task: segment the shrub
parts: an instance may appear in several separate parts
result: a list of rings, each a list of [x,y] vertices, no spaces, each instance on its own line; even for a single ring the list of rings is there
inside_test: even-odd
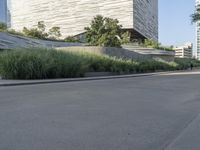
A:
[[[45,39],[49,36],[48,35],[47,33],[44,33],[36,28],[33,28],[29,29],[25,27],[24,26],[23,31],[24,35],[30,37],[41,39]]]
[[[72,43],[76,42],[80,42],[81,41],[77,38],[72,36],[69,36],[65,38],[64,41],[67,42],[72,42]]]
[[[139,66],[137,71],[140,72],[151,72],[160,71],[164,71],[168,70],[166,71],[175,70],[176,68],[176,64],[172,63],[165,62],[153,60],[144,60],[140,62],[138,66]]]
[[[50,28],[48,32],[46,32],[46,26],[44,22],[45,21],[39,21],[36,26],[35,28],[30,28],[30,29],[26,27],[23,27],[23,28],[22,32],[14,30],[15,29],[7,29],[7,28],[6,24],[2,23],[0,23],[0,32],[3,31],[7,32],[11,34],[22,36],[26,36],[28,37],[40,39],[47,40],[53,40],[60,41],[64,42],[64,40],[62,40],[58,39],[62,36],[60,31],[60,27],[54,27]]]
[[[6,31],[7,29],[7,25],[4,23],[0,22],[0,33],[2,31]]]
[[[200,61],[195,59],[183,58],[176,58],[175,61],[178,65],[178,68],[176,68],[181,70],[190,68],[191,64],[195,67],[199,67],[200,65]]]
[[[24,50],[19,50],[9,51],[3,52],[0,56],[0,61],[1,67],[0,72],[2,77],[8,79],[36,79],[57,78],[78,77],[83,76],[86,68],[81,60],[82,59],[77,59],[76,55],[75,55],[71,53],[67,53],[67,54],[63,52],[54,50],[36,49],[28,49]]]
[[[50,39],[58,39],[62,36],[60,31],[60,27],[53,27],[50,29],[49,30],[48,34]]]
[[[48,32],[46,32],[46,26],[44,22],[45,21],[39,21],[36,28],[31,28],[29,29],[26,27],[23,28],[23,34],[26,36],[34,38],[42,39],[57,40],[61,37],[60,27],[52,27],[51,30],[50,28]]]
[[[45,32],[46,28],[46,26],[43,21],[39,21],[36,28],[31,28],[29,29],[26,27],[23,28],[23,32],[25,36],[36,38],[41,39],[45,39],[49,36],[48,33]]]
[[[192,63],[194,67],[199,67],[200,65],[200,61],[196,59],[191,59],[191,63]]]
[[[122,27],[123,26],[119,25],[119,21],[116,19],[109,18],[101,16],[102,15],[97,15],[92,21],[90,27],[85,27],[86,33],[86,40],[90,45],[94,46],[98,46],[115,47],[121,47],[121,43],[122,45],[126,39],[122,39],[125,38],[129,38],[126,36],[122,34],[124,34],[122,31]],[[127,32],[126,35],[128,35]]]
[[[173,51],[173,46],[168,47],[160,45],[162,44],[160,43],[159,43],[151,39],[145,39],[144,44],[145,47],[153,48],[162,50]]]
[[[140,73],[160,71],[165,71],[181,69],[185,69],[189,68],[192,62],[195,67],[200,66],[200,61],[192,59],[176,59],[175,62],[165,62],[153,60],[142,60],[138,61],[130,60],[119,59],[112,57],[101,55],[97,55],[89,53],[81,53],[58,51],[51,49],[42,49],[36,48],[34,49],[29,49],[13,50],[0,52],[0,74],[3,78],[10,79],[39,79],[58,78],[81,77],[87,72],[112,72],[121,74],[122,73]]]
[[[145,39],[144,44],[145,47],[149,47],[156,48],[160,46],[161,44],[151,39]]]
[[[11,34],[22,36],[25,36],[24,33],[17,31],[13,29],[8,29],[7,32]]]

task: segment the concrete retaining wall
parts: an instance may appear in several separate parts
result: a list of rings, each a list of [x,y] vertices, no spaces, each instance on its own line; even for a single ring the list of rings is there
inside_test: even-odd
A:
[[[38,47],[50,48],[59,47],[66,47],[71,46],[69,47],[76,46],[81,46],[84,44],[78,43],[69,43],[65,42],[53,41],[44,40],[36,39],[25,37],[20,36],[7,33],[1,32],[0,33],[0,49],[12,49],[21,48]]]
[[[114,48],[94,47],[84,46],[84,44],[78,43],[71,43],[61,42],[51,41],[41,40],[24,37],[19,36],[6,33],[0,32],[0,49],[13,49],[18,48],[37,47],[54,48],[58,47],[58,49],[62,49],[64,50],[71,51],[88,52],[96,54],[105,54],[111,56],[118,57],[116,58],[135,59],[161,59],[167,61],[173,61],[174,59],[175,53],[173,52],[166,51],[153,49],[141,48]]]
[[[146,50],[145,49],[135,52],[136,51],[120,48],[114,48],[108,47],[110,48],[98,47],[68,47],[64,48],[57,48],[57,49],[66,51],[79,52],[87,52],[95,54],[103,54],[108,55],[114,57],[128,59],[159,59],[167,61],[174,61],[174,53],[170,52],[166,52],[158,53],[158,51],[157,50],[154,54],[154,50],[153,48],[150,52],[152,53],[147,53],[147,52],[144,54],[141,52]],[[149,52],[149,49],[148,50]]]

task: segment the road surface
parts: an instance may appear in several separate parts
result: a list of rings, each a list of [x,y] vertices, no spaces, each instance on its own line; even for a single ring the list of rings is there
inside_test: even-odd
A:
[[[200,111],[200,73],[196,73],[180,74],[170,74],[146,77],[138,77],[134,78],[76,82],[26,86],[0,87],[0,150],[199,150],[200,148],[200,119],[199,115]]]

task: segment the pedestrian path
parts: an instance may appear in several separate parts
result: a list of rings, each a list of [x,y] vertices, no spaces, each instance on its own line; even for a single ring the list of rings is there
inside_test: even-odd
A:
[[[44,84],[56,83],[69,82],[83,81],[100,80],[112,79],[129,78],[137,77],[152,76],[157,76],[155,75],[161,76],[165,76],[182,75],[200,75],[200,69],[196,69],[192,70],[177,71],[161,72],[150,73],[136,74],[120,75],[106,76],[88,77],[77,78],[73,78],[57,79],[52,79],[34,80],[5,80],[0,78],[0,86],[14,86],[27,85]]]

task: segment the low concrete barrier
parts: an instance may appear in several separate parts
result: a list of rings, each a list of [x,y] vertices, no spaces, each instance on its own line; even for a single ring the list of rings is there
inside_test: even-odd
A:
[[[1,32],[0,33],[0,49],[12,49],[21,48],[38,47],[50,48],[61,47],[66,47],[71,46],[69,47],[76,46],[83,46],[83,44],[81,43],[72,43],[64,42],[54,41],[42,40],[36,39],[25,37],[20,36],[7,33]]]
[[[114,57],[128,59],[136,59],[134,60],[143,59],[158,59],[166,61],[174,61],[174,56],[176,55],[172,52],[163,51],[151,49],[142,49],[130,50],[121,48],[105,47],[97,47],[85,46],[83,47],[68,47],[58,48],[56,49],[61,50],[75,52],[86,52],[96,54],[103,54]]]

